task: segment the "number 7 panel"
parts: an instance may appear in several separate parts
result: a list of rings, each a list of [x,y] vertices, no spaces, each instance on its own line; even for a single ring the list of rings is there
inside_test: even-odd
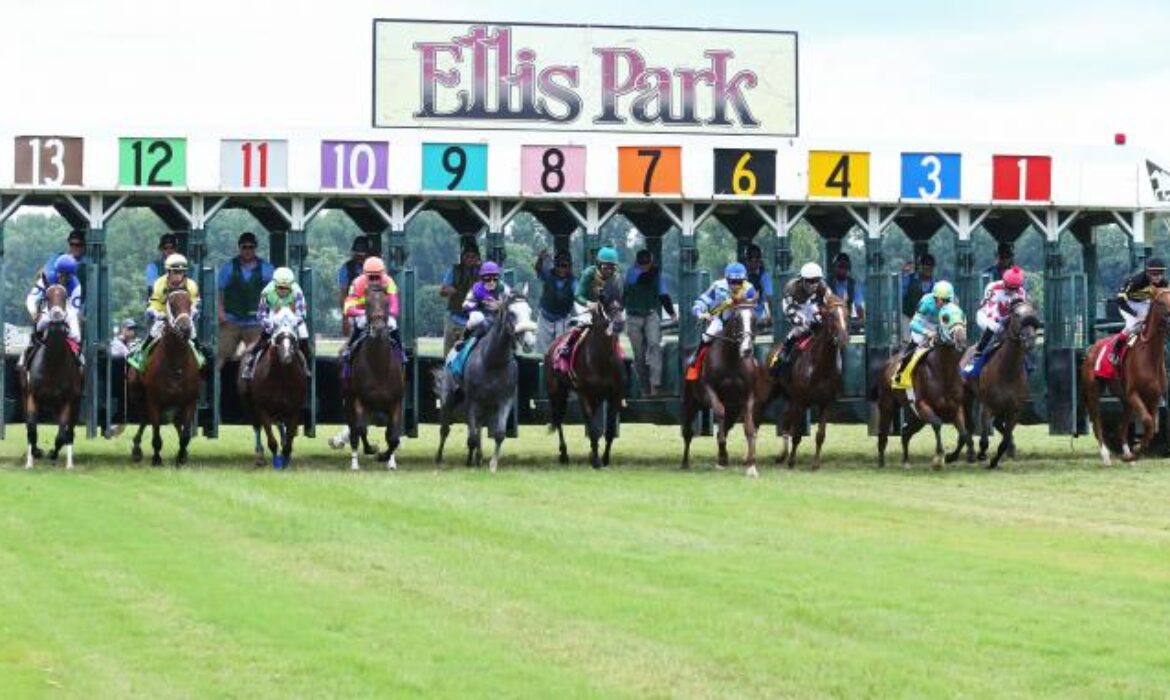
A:
[[[624,194],[639,194],[647,196],[654,194],[681,194],[681,147],[635,146],[633,147],[619,147],[618,168],[618,191]]]

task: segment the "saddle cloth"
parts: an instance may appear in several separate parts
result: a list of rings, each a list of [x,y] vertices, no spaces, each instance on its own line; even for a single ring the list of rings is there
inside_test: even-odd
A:
[[[1094,376],[1100,379],[1109,380],[1120,377],[1122,364],[1129,350],[1137,341],[1139,334],[1135,333],[1130,336],[1122,347],[1116,365],[1110,361],[1109,356],[1119,334],[1110,335],[1100,346],[1097,357],[1094,362]]]
[[[143,371],[152,352],[157,343],[157,339],[153,339],[132,349],[125,359],[128,365],[141,372]],[[204,367],[206,360],[202,352],[194,341],[189,340],[188,344],[195,356],[197,365],[201,369]]]
[[[912,380],[914,371],[917,365],[921,360],[932,348],[917,348],[911,358],[905,369],[901,374],[901,381],[899,381],[897,373],[891,380],[891,388],[898,390],[907,390],[912,389]]]

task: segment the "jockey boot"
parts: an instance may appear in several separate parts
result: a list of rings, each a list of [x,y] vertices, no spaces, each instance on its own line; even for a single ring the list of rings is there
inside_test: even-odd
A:
[[[985,361],[985,353],[994,336],[994,332],[989,329],[984,329],[983,333],[976,347],[970,362],[960,369],[962,376],[969,379],[979,375]]]
[[[906,346],[903,350],[899,365],[893,377],[895,382],[901,383],[902,379],[902,375],[905,370],[917,347],[914,343],[911,342],[906,344]]]
[[[1128,338],[1128,337],[1124,331],[1119,333],[1112,346],[1109,360],[1113,365],[1118,365],[1120,361],[1120,354]]]
[[[313,362],[309,346],[308,339],[298,339],[298,348],[304,358],[305,364],[305,370],[306,376],[312,376],[312,366]]]

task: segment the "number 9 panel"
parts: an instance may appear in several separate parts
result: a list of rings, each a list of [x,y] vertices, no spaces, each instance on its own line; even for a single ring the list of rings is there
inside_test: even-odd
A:
[[[422,175],[422,189],[430,191],[485,191],[487,187],[487,144],[423,143]]]
[[[521,183],[522,193],[526,195],[557,194],[583,194],[585,190],[585,146],[543,146],[531,145],[522,147],[521,160]]]

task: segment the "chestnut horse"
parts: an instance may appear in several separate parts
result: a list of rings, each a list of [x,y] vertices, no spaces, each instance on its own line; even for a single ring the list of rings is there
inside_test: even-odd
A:
[[[879,467],[885,467],[885,452],[889,433],[899,407],[906,407],[905,420],[901,435],[904,467],[909,467],[909,443],[914,434],[929,422],[934,431],[936,446],[932,466],[936,470],[942,467],[944,456],[941,434],[943,422],[952,422],[957,429],[961,443],[965,445],[969,438],[966,423],[963,386],[959,364],[962,353],[966,346],[966,321],[962,311],[956,304],[947,304],[940,311],[936,339],[929,350],[913,369],[911,390],[895,389],[891,386],[891,379],[900,365],[900,357],[896,354],[883,366],[871,395],[879,403],[878,434]],[[948,461],[953,461],[954,456],[948,456]]]
[[[376,459],[386,462],[387,469],[397,470],[395,452],[399,445],[403,431],[404,403],[406,388],[405,366],[392,338],[389,323],[389,302],[384,288],[371,284],[366,293],[366,325],[363,341],[350,353],[350,375],[342,380],[342,391],[351,450],[351,470],[358,470],[358,442],[368,443],[367,431],[375,412],[384,413],[387,417],[385,436],[387,445],[384,451],[376,455]]]
[[[718,458],[717,467],[722,468],[728,465],[727,434],[737,420],[742,418],[747,445],[745,458],[746,476],[759,477],[756,462],[757,422],[763,400],[771,388],[754,352],[754,301],[735,305],[732,316],[724,323],[721,335],[714,338],[709,346],[697,379],[685,381],[682,393],[682,434],[684,441],[684,451],[681,468],[689,469],[689,452],[694,430],[693,420],[697,412],[703,408],[712,408],[717,426]]]
[[[298,318],[289,308],[283,308],[271,316],[274,329],[269,345],[256,360],[252,380],[237,378],[238,394],[246,411],[252,415],[257,445],[256,456],[257,464],[264,464],[264,454],[259,445],[259,429],[263,427],[274,468],[279,469],[289,466],[295,438],[299,429],[307,388],[307,371],[309,360],[300,351],[297,332]],[[279,444],[273,432],[273,423],[277,424],[280,434]]]
[[[842,354],[849,341],[848,326],[843,299],[829,293],[826,297],[822,321],[811,337],[807,350],[800,352],[790,366],[777,375],[772,375],[769,402],[781,395],[787,401],[779,423],[782,433],[782,448],[776,459],[778,464],[786,461],[789,468],[794,468],[796,450],[802,438],[804,414],[811,407],[816,408],[818,424],[815,453],[812,468],[819,470],[829,408],[843,388]],[[768,367],[783,345],[778,342],[769,353]]]
[[[1110,464],[1111,452],[1105,441],[1100,412],[1100,398],[1106,389],[1120,399],[1122,414],[1118,431],[1123,461],[1131,462],[1147,449],[1158,430],[1157,414],[1159,401],[1166,394],[1167,380],[1165,361],[1165,343],[1170,320],[1170,289],[1159,289],[1151,301],[1149,312],[1136,342],[1123,358],[1119,376],[1107,381],[1095,378],[1094,367],[1100,353],[1108,352],[1112,337],[1101,339],[1090,347],[1081,365],[1080,378],[1082,400],[1092,424],[1101,457],[1106,465]],[[1136,450],[1131,450],[1129,443],[1130,422],[1135,417],[1142,422],[1143,432],[1141,440]]]
[[[138,431],[133,439],[132,458],[136,463],[142,459],[141,439],[148,421],[152,427],[152,466],[162,466],[160,425],[165,412],[172,411],[172,422],[179,436],[179,449],[176,456],[176,467],[186,463],[201,384],[200,370],[195,352],[189,345],[194,332],[193,302],[189,293],[184,289],[176,289],[169,292],[166,298],[166,314],[162,333],[147,359],[144,371],[140,373],[127,366],[127,381],[146,404]]]
[[[25,468],[32,468],[34,460],[43,456],[43,452],[37,445],[37,415],[39,409],[47,409],[55,413],[58,429],[54,445],[48,457],[55,461],[60,450],[65,447],[67,469],[73,469],[73,450],[74,428],[79,414],[83,383],[83,374],[80,362],[68,343],[69,330],[67,316],[68,292],[61,284],[53,284],[46,289],[42,314],[47,316],[48,322],[43,340],[30,353],[20,377],[25,414],[28,446]]]

